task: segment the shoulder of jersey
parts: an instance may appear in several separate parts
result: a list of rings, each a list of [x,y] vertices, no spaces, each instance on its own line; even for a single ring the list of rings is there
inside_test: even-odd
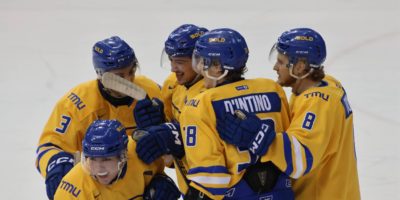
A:
[[[257,86],[263,87],[267,86],[275,88],[281,88],[281,86],[274,80],[266,78],[257,78],[253,79],[245,79],[251,83]]]
[[[207,90],[204,86],[204,79],[201,79],[190,87],[188,88],[182,85],[176,84],[174,87],[174,93],[178,93],[181,92],[189,94],[198,94],[203,92]]]
[[[275,85],[279,83],[275,83],[277,82],[273,80],[268,78],[255,78],[253,79],[245,79],[248,81],[263,82]]]
[[[60,188],[66,191],[70,194],[74,194],[83,193],[81,196],[88,192],[89,191],[83,192],[85,190],[96,188],[95,183],[95,182],[89,174],[89,172],[86,172],[83,168],[82,163],[79,163],[73,167],[67,174],[63,179],[64,182],[59,183],[61,184]],[[71,190],[74,190],[74,193],[71,193]]]
[[[161,86],[156,83],[156,82],[149,78],[143,75],[136,75],[134,80],[133,82],[139,86],[145,89],[146,91],[150,89],[151,90],[160,90],[161,88]]]
[[[220,86],[215,88],[209,89],[210,90],[210,94],[222,95],[236,91],[244,91],[251,90],[249,91],[265,90],[270,90],[275,92],[276,88],[280,88],[279,84],[278,84],[274,81],[270,79],[262,78],[258,78],[256,79],[246,79],[232,83],[225,85]]]
[[[163,87],[167,87],[168,90],[172,90],[176,88],[178,85],[179,87],[175,73],[170,73],[168,77],[165,80],[163,84]]]
[[[335,99],[341,99],[343,95],[344,91],[344,90],[341,84],[338,80],[333,77],[329,75],[326,75],[322,82],[320,86],[311,88],[308,90],[304,92],[299,96],[300,98],[309,99],[321,99],[327,101],[330,99],[328,98]]]
[[[149,164],[144,163],[138,156],[136,152],[136,148],[137,144],[131,137],[129,137],[127,154],[128,158],[128,165],[130,165],[135,166],[135,170],[144,170],[146,171],[148,169],[155,169],[158,167],[164,166],[163,161],[162,159],[157,159],[153,162]],[[143,174],[146,175],[150,175],[148,174]],[[137,173],[136,171],[134,172]]]
[[[90,114],[100,107],[98,106],[103,99],[98,88],[97,78],[80,84],[76,86],[69,91],[59,100],[58,104],[61,105],[70,112],[74,113],[75,112],[80,113],[80,115]]]
[[[204,80],[203,78],[201,79],[197,82],[190,88],[194,88],[192,89],[199,91],[199,93],[203,92],[207,89],[204,87]]]
[[[72,182],[74,182],[76,184],[82,183],[87,181],[83,180],[89,177],[88,175],[86,178],[84,173],[86,173],[83,168],[82,163],[79,162],[79,163],[72,168],[64,178],[66,182],[67,181],[71,183]]]
[[[136,145],[137,145],[136,141],[131,138],[133,137],[128,137],[128,142],[127,153],[130,160],[132,156],[135,160],[139,158],[138,157],[135,150],[136,150]]]

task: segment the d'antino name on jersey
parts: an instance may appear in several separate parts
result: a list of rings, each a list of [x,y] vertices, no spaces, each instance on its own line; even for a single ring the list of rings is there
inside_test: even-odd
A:
[[[216,113],[225,112],[229,112],[234,115],[235,110],[244,110],[250,113],[259,113],[276,112],[280,112],[281,108],[281,100],[278,94],[274,92],[267,93],[261,93],[238,96],[220,100],[215,101],[211,102]]]

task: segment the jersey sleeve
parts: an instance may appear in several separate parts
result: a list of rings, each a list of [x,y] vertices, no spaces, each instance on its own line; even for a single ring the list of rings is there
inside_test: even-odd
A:
[[[293,106],[292,114],[293,118],[289,127],[286,131],[277,134],[275,139],[267,153],[266,157],[271,159],[281,170],[291,177],[296,179],[307,174],[321,163],[325,159],[330,156],[332,156],[336,148],[335,144],[337,144],[337,137],[335,137],[335,123],[339,123],[331,119],[341,119],[341,117],[336,117],[339,113],[338,103],[331,103],[333,102],[337,102],[332,95],[329,102],[325,100],[321,97],[297,97],[296,102]],[[283,154],[279,152],[284,152]]]
[[[75,108],[68,106],[70,105],[67,101],[67,96],[64,96],[57,104],[53,110],[46,124],[40,137],[39,142],[37,149],[36,165],[37,169],[43,177],[46,177],[46,168],[48,164],[49,159],[54,155],[62,151],[73,153],[81,149],[81,143],[85,130],[83,130],[84,124],[74,111]]]
[[[222,199],[228,188],[231,178],[225,163],[224,150],[215,128],[215,116],[209,113],[214,113],[211,106],[207,106],[201,103],[196,106],[186,106],[184,107],[181,119],[181,126],[186,156],[189,167],[187,178],[192,181],[189,185],[206,194],[211,198],[216,199]],[[196,102],[196,99],[192,99],[191,102]]]

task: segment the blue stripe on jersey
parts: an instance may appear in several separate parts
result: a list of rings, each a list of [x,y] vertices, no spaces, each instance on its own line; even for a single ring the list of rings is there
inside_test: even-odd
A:
[[[291,142],[286,132],[283,132],[283,136],[284,146],[285,159],[287,166],[286,170],[285,171],[285,175],[286,173],[289,177],[293,170],[292,155],[292,151]]]
[[[225,195],[225,194],[229,188],[212,188],[206,187],[196,182],[195,184],[201,187],[209,192],[214,195]]]
[[[327,82],[323,80],[321,80],[321,82],[318,87],[323,87],[328,86],[328,82]]]
[[[302,145],[304,149],[306,158],[307,166],[307,167],[303,175],[305,175],[311,170],[313,162],[313,157],[310,151],[306,146],[302,144]]]
[[[61,149],[58,145],[55,145],[51,143],[45,143],[41,145],[37,148],[36,153],[38,153],[40,149],[40,148],[45,147],[52,147],[54,148],[50,148],[45,150],[38,155],[37,156],[37,166],[36,166],[38,171],[39,171],[40,174],[41,172],[39,165],[40,161],[40,160],[44,154],[50,150],[54,149],[58,149],[62,150]]]
[[[222,166],[213,166],[209,167],[199,167],[193,168],[188,171],[188,174],[205,173],[222,173],[229,174],[228,169],[227,171],[226,167]]]
[[[216,101],[212,101],[213,107],[217,116],[223,116],[224,113],[229,113],[233,114],[237,110],[244,110],[250,113],[258,113],[281,112],[281,100],[278,94],[274,92],[269,92],[267,93],[258,93],[246,95],[232,97],[232,98],[223,99]]]
[[[229,188],[205,188],[205,189],[214,195],[225,195],[225,194],[228,189]]]
[[[345,111],[346,119],[352,114],[352,110],[350,106],[350,104],[347,97],[346,90],[345,92],[344,88],[342,88],[344,93],[341,99],[341,102],[343,106]]]
[[[63,149],[61,148],[57,145],[50,143],[45,143],[41,145],[37,148],[36,153],[38,153],[40,148],[45,147],[53,146],[60,149]]]
[[[52,148],[50,148],[43,151],[37,156],[37,166],[36,166],[38,171],[39,171],[40,174],[41,172],[39,165],[41,159],[44,154],[49,151],[55,149],[59,149],[54,147]]]

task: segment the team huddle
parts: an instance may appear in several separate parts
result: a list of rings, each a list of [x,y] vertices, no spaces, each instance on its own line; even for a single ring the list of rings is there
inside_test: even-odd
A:
[[[273,68],[278,74],[277,81],[264,78],[248,79],[244,78],[249,51],[245,38],[237,31],[227,28],[210,30],[191,24],[184,24],[175,29],[167,38],[161,57],[161,66],[169,68],[172,72],[161,87],[147,76],[134,74],[140,65],[132,48],[123,40],[116,36],[96,42],[92,50],[94,67],[98,78],[75,86],[59,100],[53,110],[39,140],[36,163],[37,170],[45,179],[48,199],[161,199],[169,200],[182,198],[189,200],[228,199],[286,200],[295,199],[361,199],[360,195],[354,139],[352,111],[345,90],[339,81],[324,72],[323,65],[326,58],[325,41],[319,33],[309,28],[296,28],[282,33],[272,47],[269,58],[274,64]],[[174,168],[177,176],[177,185],[164,171],[165,167]],[[106,82],[107,74],[116,75],[115,87]],[[293,89],[289,102],[281,86]],[[128,92],[129,88],[140,89]]]

